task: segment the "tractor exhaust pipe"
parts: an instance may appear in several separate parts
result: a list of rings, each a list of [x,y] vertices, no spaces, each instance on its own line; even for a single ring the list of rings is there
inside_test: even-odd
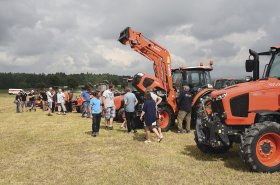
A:
[[[259,57],[258,53],[250,49],[249,50],[250,56],[251,56],[254,58],[252,59],[251,60],[249,56],[249,60],[246,61],[246,71],[249,72],[253,72],[253,79],[254,81],[259,79]]]
[[[259,57],[258,53],[250,49],[249,52],[254,58],[254,65],[253,76],[253,80],[258,80],[259,78]]]

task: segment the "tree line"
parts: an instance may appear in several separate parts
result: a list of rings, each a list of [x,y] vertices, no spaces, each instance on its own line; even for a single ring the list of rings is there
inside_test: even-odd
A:
[[[125,78],[129,78],[129,76],[122,76],[110,74],[109,73],[101,74],[84,73],[78,74],[67,74],[63,73],[47,74],[41,73],[43,74],[19,73],[0,73],[0,89],[19,88],[25,89],[26,88],[34,88],[41,89],[46,88],[52,86],[52,87],[59,86],[67,86],[70,88],[77,88],[77,87],[89,84],[89,83],[94,85],[99,83],[103,83],[105,79],[110,83],[114,84],[116,86],[125,86]]]

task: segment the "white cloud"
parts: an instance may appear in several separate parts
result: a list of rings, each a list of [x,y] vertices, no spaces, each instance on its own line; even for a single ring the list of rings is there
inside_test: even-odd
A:
[[[46,1],[42,0],[11,0],[7,1],[0,1],[0,72],[38,72],[51,73],[55,72],[78,73],[82,72],[128,74],[132,75],[138,72],[152,73],[152,63],[127,46],[123,46],[117,41],[119,34],[127,25],[141,32],[145,36],[157,42],[171,53],[173,67],[197,65],[201,62],[208,63],[209,59],[214,59],[215,67],[213,76],[231,75],[236,76],[244,76],[244,62],[248,56],[248,49],[252,48],[258,51],[267,49],[272,45],[279,45],[278,23],[280,19],[278,9],[280,2],[276,0],[258,1],[250,0],[246,1],[222,1],[218,0],[206,1],[186,1],[180,0],[168,1],[156,0],[152,1],[144,0],[131,1],[125,0],[112,1],[106,0],[85,0],[81,1],[69,0],[63,0],[59,1],[53,0]]]

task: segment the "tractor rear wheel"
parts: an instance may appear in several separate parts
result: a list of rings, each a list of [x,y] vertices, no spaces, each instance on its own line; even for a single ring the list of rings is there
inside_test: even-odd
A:
[[[261,123],[257,123],[253,125],[247,130],[245,134],[241,145],[240,146],[241,152],[241,156],[244,162],[248,164],[254,171],[263,172],[274,172],[280,170],[280,124],[275,122],[266,121]]]
[[[160,117],[158,121],[159,121],[159,125],[163,132],[167,132],[170,128],[172,124],[173,116],[173,114],[170,108],[166,106],[163,106],[159,108],[159,117]]]

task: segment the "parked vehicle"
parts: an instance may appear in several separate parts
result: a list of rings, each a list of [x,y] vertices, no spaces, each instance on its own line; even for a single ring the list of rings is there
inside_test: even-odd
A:
[[[137,73],[133,78],[132,83],[138,92],[137,97],[139,102],[136,109],[138,117],[142,111],[143,95],[147,91],[147,87],[151,87],[158,96],[162,97],[163,101],[159,106],[159,110],[161,119],[159,124],[163,131],[168,131],[170,127],[173,123],[178,111],[176,99],[176,95],[184,84],[189,84],[194,95],[193,108],[193,118],[192,122],[196,123],[196,113],[197,105],[201,97],[205,96],[214,90],[211,84],[211,80],[209,72],[213,70],[211,61],[209,66],[202,65],[195,67],[183,67],[171,70],[171,60],[169,52],[152,40],[145,38],[140,32],[136,32],[129,27],[120,33],[119,41],[124,45],[129,44],[133,50],[144,56],[148,59],[153,62],[155,76],[142,73]]]
[[[242,83],[246,80],[235,79],[229,78],[220,78],[222,79],[218,79],[214,81],[214,89],[222,89],[227,87],[230,86],[240,83]]]
[[[19,93],[21,91],[23,91],[23,89],[12,89],[12,88],[8,90],[8,94],[11,95],[15,95]]]
[[[219,90],[213,92],[208,96],[202,97],[198,112],[198,116],[195,134],[195,140],[198,148],[205,153],[219,153],[226,152],[231,148],[233,143],[240,143],[240,154],[242,159],[252,170],[260,172],[274,172],[280,170],[280,46],[271,47],[271,51],[259,53],[249,49],[250,57],[246,62],[246,72],[253,72],[252,81],[235,85]],[[263,78],[259,78],[259,55],[271,55],[271,60],[266,66]]]

